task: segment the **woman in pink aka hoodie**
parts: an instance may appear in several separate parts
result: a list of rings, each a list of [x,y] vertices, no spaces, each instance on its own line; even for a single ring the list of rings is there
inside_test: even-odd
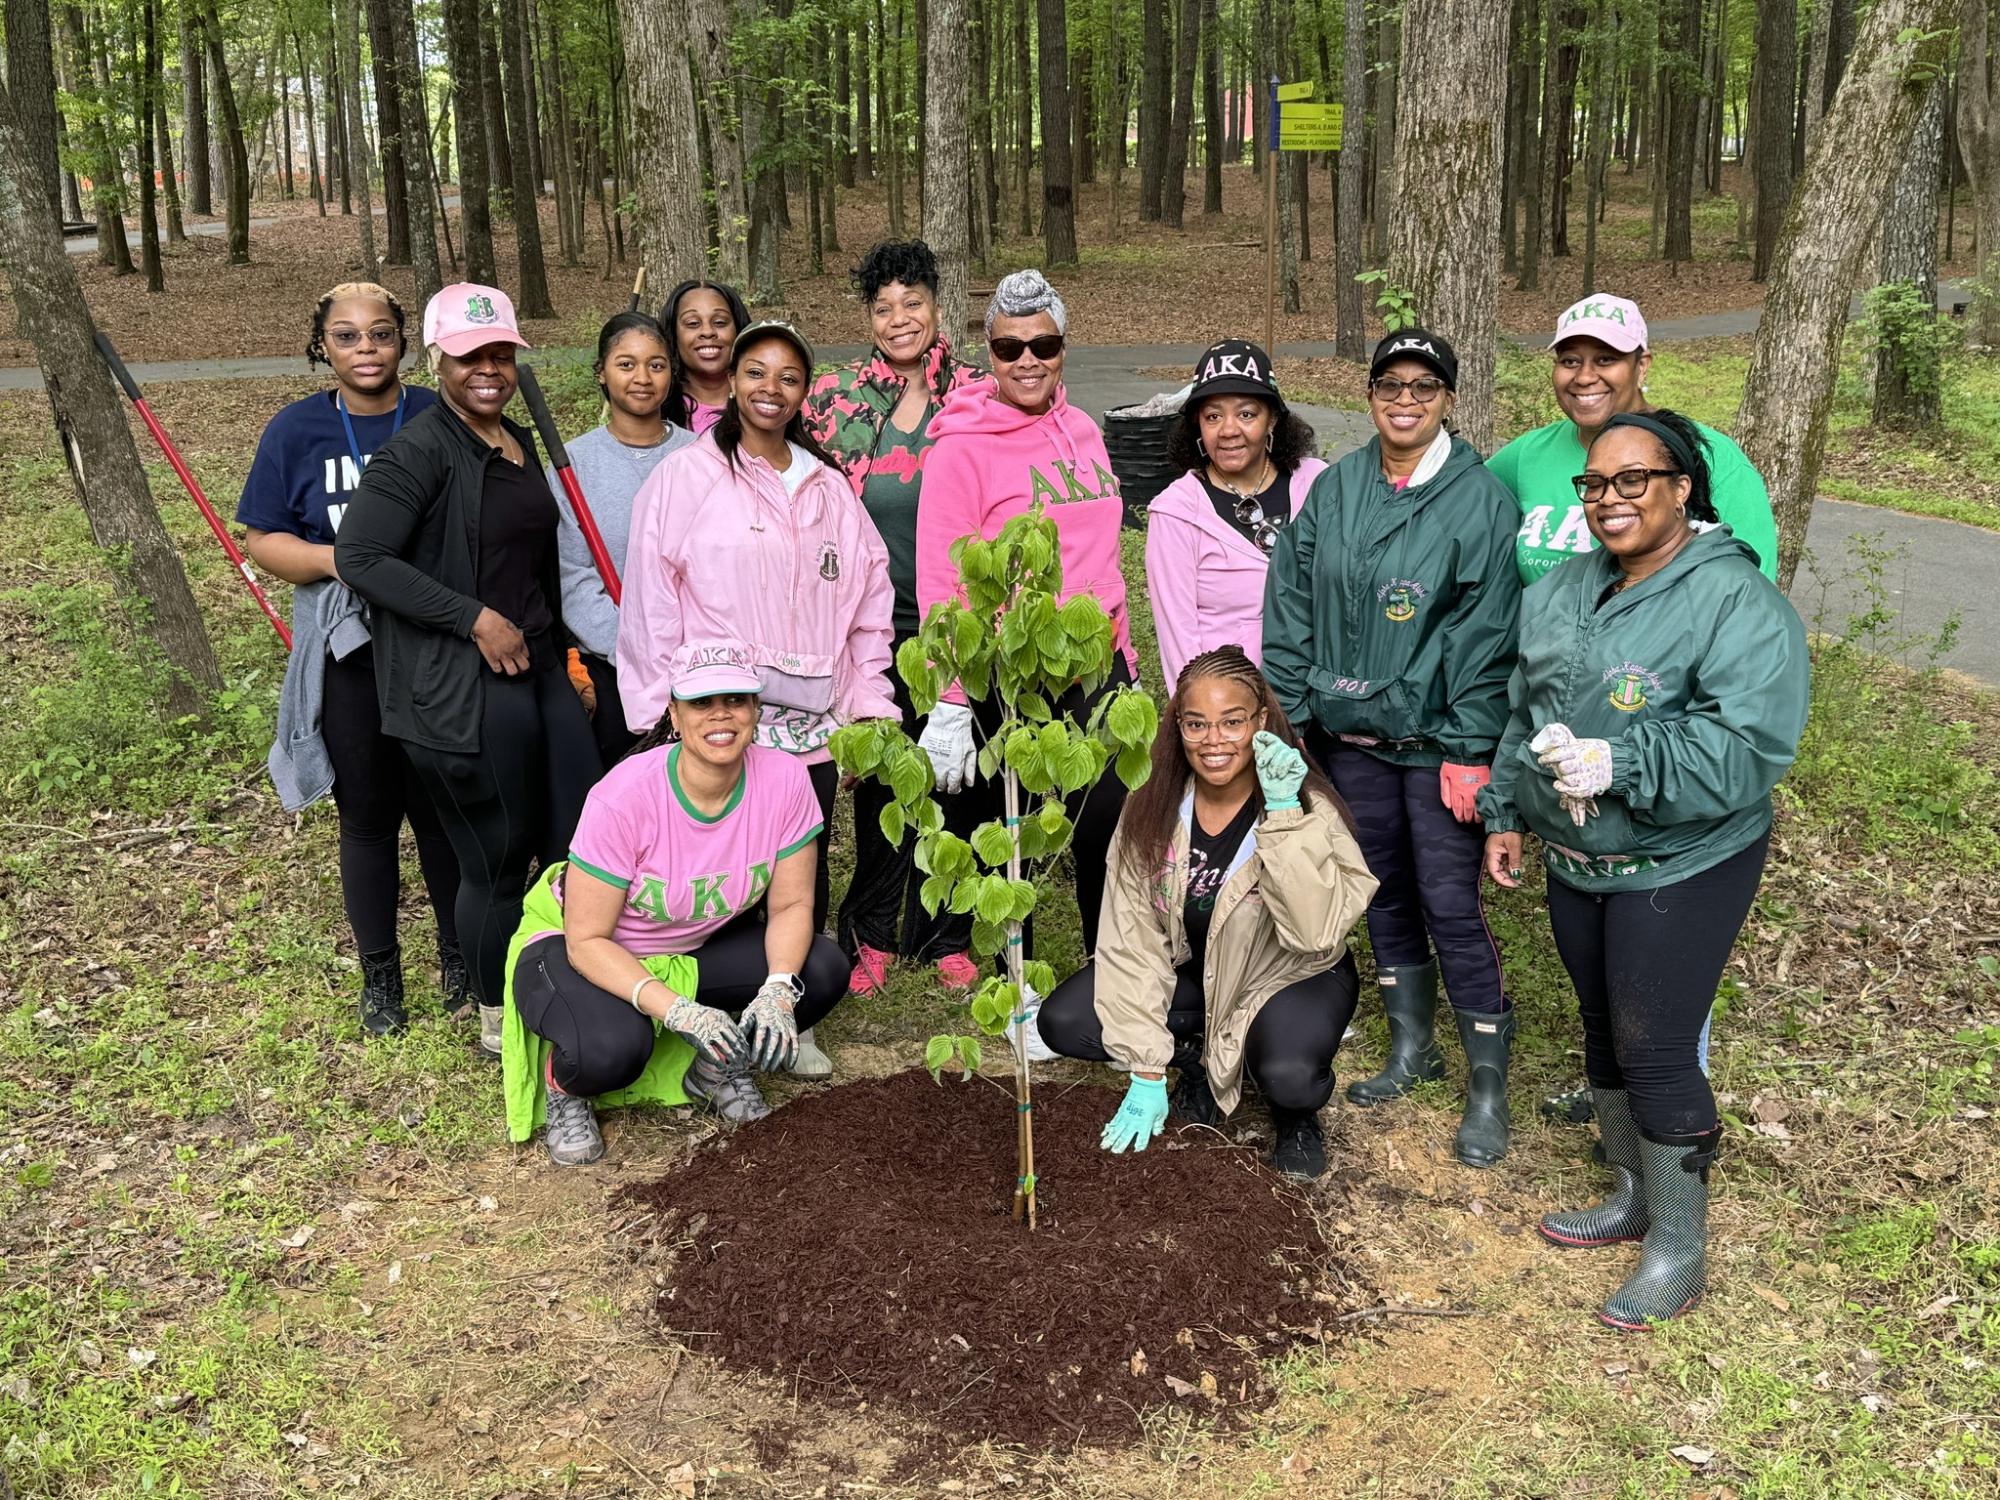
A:
[[[1166,683],[1175,683],[1188,661],[1224,646],[1240,646],[1254,665],[1261,660],[1263,601],[1269,558],[1280,532],[1301,509],[1315,477],[1328,466],[1314,455],[1314,433],[1284,404],[1264,349],[1241,339],[1229,339],[1212,346],[1197,363],[1181,418],[1169,441],[1169,458],[1188,472],[1153,499],[1148,512],[1146,574]]]
[[[635,497],[617,641],[617,679],[628,728],[646,732],[662,719],[690,642],[733,638],[747,645],[762,680],[756,743],[791,753],[806,762],[828,826],[838,776],[826,744],[834,729],[857,720],[899,716],[888,680],[893,594],[884,544],[840,470],[807,434],[800,413],[814,367],[811,345],[791,324],[763,321],[738,333],[731,356],[731,398],[712,431],[663,460]],[[830,905],[823,834],[815,881],[814,931],[823,930]],[[794,1072],[824,1077],[832,1066],[807,1037]]]
[[[1041,503],[1059,531],[1065,598],[1094,595],[1113,621],[1118,658],[1100,694],[1067,693],[1054,707],[1085,720],[1098,695],[1137,679],[1119,551],[1123,506],[1100,430],[1088,415],[1068,403],[1061,385],[1067,309],[1041,273],[1026,269],[1001,279],[984,320],[994,375],[955,389],[930,427],[934,439],[917,516],[916,590],[920,613],[958,593],[958,576],[948,551],[957,538],[975,534],[991,540],[1008,520]],[[968,705],[955,685],[929,719],[920,741],[945,792],[974,788],[972,826],[998,814],[998,782],[976,784],[975,718],[984,733],[1000,722],[998,702]],[[1109,767],[1099,784],[1072,799],[1078,898],[1086,951],[1094,948],[1108,850],[1124,800],[1124,786]]]

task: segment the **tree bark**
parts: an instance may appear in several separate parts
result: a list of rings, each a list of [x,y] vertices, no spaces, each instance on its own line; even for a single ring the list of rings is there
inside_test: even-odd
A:
[[[1018,232],[1024,239],[1034,233],[1030,188],[1034,148],[1034,113],[1030,80],[1034,77],[1029,38],[1030,16],[1037,0],[1014,0],[1014,44],[1015,56],[1014,79],[1014,100],[1016,128],[1016,182],[1019,203]]]
[[[201,0],[202,27],[207,49],[207,61],[223,116],[223,127],[228,255],[230,264],[249,264],[249,209],[250,185],[247,153],[241,117],[230,81],[215,0]]]
[[[313,94],[313,77],[296,23],[291,30],[295,59],[299,68],[301,103],[305,121],[308,171],[319,217],[326,217],[327,185],[319,150]],[[170,221],[170,238],[174,237],[172,228],[176,206],[171,189],[172,178],[170,164],[168,170]],[[163,130],[163,160],[171,161],[166,152]]]
[[[1876,358],[1872,414],[1876,423],[1904,428],[1937,422],[1941,409],[1940,367],[1935,348],[1922,336],[1936,320],[1938,249],[1937,199],[1944,156],[1945,83],[1940,77],[1932,82],[1904,163],[1896,178],[1883,217],[1878,284],[1914,287],[1924,307],[1917,330],[1899,326],[1883,330]]]
[[[1981,288],[1973,299],[1971,336],[1974,343],[1989,349],[2000,346],[2000,106],[1992,76],[1993,37],[1988,0],[1963,0],[1960,22],[1960,59],[1958,73],[1957,130],[1960,151],[1972,191],[1974,227]]]
[[[541,241],[532,115],[529,110],[529,60],[526,48],[524,0],[500,0],[500,54],[505,84],[510,153],[516,166],[511,204],[516,237],[518,293],[516,298],[518,314],[524,318],[542,319],[555,317]],[[660,61],[685,78],[685,31],[681,47]],[[685,0],[670,0],[667,7],[685,16]],[[691,144],[693,129],[690,102],[687,129]],[[699,211],[699,186],[694,189],[696,215]],[[632,45],[632,33],[627,32],[628,47]]]
[[[992,13],[984,0],[972,0],[971,104],[970,115],[972,134],[972,254],[983,270],[997,235],[999,192],[995,158],[992,90],[989,71],[992,63]]]
[[[1585,248],[1579,293],[1586,297],[1596,290],[1600,196],[1608,165],[1611,130],[1611,89],[1618,61],[1612,11],[1606,0],[1595,0],[1591,29],[1591,74],[1586,167],[1586,205]]]
[[[1543,0],[1524,0],[1523,16],[1530,28],[1520,44],[1523,60],[1523,107],[1518,147],[1522,193],[1521,218],[1522,240],[1517,287],[1523,290],[1538,290],[1543,241],[1542,226],[1542,163],[1546,142],[1543,102],[1545,80],[1540,46]]]
[[[1141,70],[1138,118],[1138,209],[1141,222],[1158,222],[1162,214],[1170,119],[1170,82],[1174,61],[1171,0],[1143,0]]]
[[[1365,358],[1365,312],[1362,286],[1357,279],[1363,270],[1362,225],[1366,146],[1364,125],[1367,59],[1365,0],[1344,0],[1343,65],[1341,97],[1344,103],[1342,147],[1339,158],[1334,246],[1336,294],[1336,354],[1344,360],[1359,361]]]
[[[58,223],[61,217],[61,177],[56,82],[49,0],[5,0],[6,82],[15,103],[32,169]]]
[[[1053,267],[1072,265],[1077,259],[1074,198],[1071,180],[1070,121],[1067,32],[1064,0],[1038,0],[1039,44],[1039,89],[1043,153],[1043,239],[1046,265]]]
[[[1666,259],[1673,264],[1692,260],[1692,193],[1697,150],[1698,102],[1701,86],[1699,63],[1701,0],[1667,0],[1662,15],[1670,29],[1669,66],[1672,81],[1668,99],[1666,195],[1663,248]]]
[[[1406,0],[1405,33],[1426,39],[1404,55],[1400,76],[1394,172],[1399,181],[1426,184],[1426,191],[1405,193],[1392,225],[1391,281],[1411,292],[1425,326],[1451,340],[1460,360],[1456,426],[1482,452],[1491,447],[1494,414],[1492,392],[1497,346],[1498,203],[1509,7],[1484,0]]]
[[[1738,440],[1769,488],[1780,533],[1779,582],[1788,587],[1802,549],[1816,489],[1852,293],[1889,189],[1903,165],[1930,82],[1942,71],[1948,51],[1953,0],[1876,0],[1857,38],[1844,80],[1822,124],[1823,136],[1841,148],[1813,152],[1799,181],[1776,252],[1738,416]]]
[[[1794,83],[1796,72],[1796,0],[1761,0],[1758,10],[1759,99],[1757,121],[1757,202],[1752,281],[1766,280],[1792,194],[1793,165]]]
[[[447,54],[458,133],[458,162],[461,234],[465,250],[465,277],[473,283],[492,285],[498,280],[490,204],[489,150],[485,130],[485,113],[481,90],[481,11],[477,0],[444,0]]]
[[[22,330],[32,344],[81,503],[114,577],[118,595],[135,628],[149,635],[172,670],[166,708],[175,717],[202,713],[207,692],[221,688],[221,674],[178,554],[154,504],[117,388],[92,344],[93,326],[35,155],[37,144],[19,118],[11,86],[0,93],[0,258],[16,302]]]
[[[1176,45],[1172,103],[1161,189],[1160,216],[1170,228],[1183,228],[1185,201],[1185,182],[1192,133],[1196,61],[1199,50],[1202,0],[1180,0],[1179,31]]]
[[[1223,116],[1222,73],[1222,39],[1220,31],[1218,0],[1201,0],[1201,29],[1203,37],[1203,107],[1205,143],[1205,161],[1203,216],[1219,215],[1222,211],[1222,167],[1226,144],[1226,123]],[[1123,146],[1121,117],[1121,137],[1117,146],[1122,156]]]
[[[513,173],[506,114],[505,89],[500,66],[497,17],[488,0],[474,0],[481,10],[481,50],[480,71],[484,121],[489,157],[489,178],[494,192],[511,195],[513,188]]]
[[[411,0],[387,0],[396,49],[392,81],[398,97],[398,123],[405,140],[403,169],[408,246],[418,304],[423,307],[444,285],[436,233],[436,215],[443,196],[434,181],[427,104]],[[552,316],[552,309],[546,315],[524,310],[522,316]]]
[[[98,261],[124,275],[134,271],[119,205],[123,176],[114,156],[100,107],[91,109],[80,132],[89,151],[87,172],[91,180],[91,206],[96,225]],[[101,106],[104,94],[98,87],[82,10],[74,4],[65,4],[62,17],[70,89],[88,105]]]
[[[701,111],[707,126],[716,221],[716,276],[725,283],[740,288],[748,283],[750,209],[743,137],[734,95],[735,73],[729,54],[730,13],[726,0],[691,0],[693,56]]]
[[[1385,260],[1390,254],[1392,226],[1398,211],[1398,185],[1403,179],[1392,167],[1402,126],[1399,74],[1404,30],[1394,12],[1385,14],[1379,26],[1381,83],[1378,88],[1376,171],[1373,213],[1374,249],[1377,260]],[[1498,119],[1497,105],[1492,118]],[[1504,34],[1504,19],[1499,28]]]
[[[875,175],[872,110],[873,78],[871,59],[870,31],[867,14],[864,8],[857,16],[858,25],[853,38],[854,97],[855,111],[854,140],[854,172],[859,179],[872,179]]]
[[[166,208],[169,244],[184,244],[187,239],[165,105],[164,81],[156,75],[154,95],[154,126]]]
[[[149,293],[162,293],[165,286],[159,238],[153,121],[156,79],[160,69],[157,27],[157,0],[141,0],[141,25],[142,35],[138,95],[133,115],[139,164],[141,259]]]
[[[405,100],[397,81],[403,41],[394,11],[398,5],[407,10],[410,0],[364,0],[374,85],[374,98],[384,214],[383,261],[390,265],[412,264],[411,193],[408,163],[424,140],[421,130],[406,127],[404,117]]]
[[[966,187],[969,181],[967,114],[968,83],[965,32],[972,0],[930,0],[925,71],[928,75],[925,164],[927,186],[924,208],[924,236],[937,257],[939,276],[939,327],[954,345],[965,338],[968,306],[969,233]]]
[[[342,114],[343,199],[350,179],[355,190],[363,280],[374,280],[379,276],[374,227],[372,188],[367,164],[369,157],[363,133],[359,75],[360,0],[340,0],[339,31],[338,37],[340,85],[343,91]]]
[[[691,18],[686,0],[618,0],[630,89],[630,116],[626,132],[632,154],[634,222],[639,252],[655,295],[663,299],[668,288],[706,271],[705,239],[702,218],[702,187],[692,84],[686,60],[691,38]]]
[[[183,107],[183,158],[187,173],[188,204],[194,214],[213,216],[210,165],[211,151],[203,48],[198,17],[192,14],[193,6],[183,6],[180,19]]]

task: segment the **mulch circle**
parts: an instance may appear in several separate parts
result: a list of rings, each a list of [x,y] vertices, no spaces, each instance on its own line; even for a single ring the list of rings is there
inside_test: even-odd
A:
[[[1012,1089],[915,1071],[815,1091],[701,1149],[675,1174],[621,1193],[621,1203],[661,1214],[656,1242],[675,1256],[657,1307],[662,1329],[726,1363],[798,1381],[801,1394],[835,1405],[890,1404],[948,1437],[1029,1445],[1114,1444],[1139,1436],[1145,1410],[1174,1402],[1206,1417],[1262,1405],[1261,1362],[1314,1337],[1348,1284],[1302,1193],[1244,1148],[1200,1128],[1170,1133],[1140,1155],[1110,1156],[1097,1140],[1119,1097],[1102,1087],[1043,1085],[1035,1099],[1040,1228],[1032,1234],[1009,1217],[1016,1169]]]

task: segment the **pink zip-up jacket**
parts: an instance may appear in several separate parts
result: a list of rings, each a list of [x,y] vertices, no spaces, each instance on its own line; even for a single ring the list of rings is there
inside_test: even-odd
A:
[[[1261,664],[1263,603],[1269,556],[1218,514],[1197,471],[1190,470],[1150,503],[1146,545],[1146,577],[1167,688],[1171,691],[1187,661],[1225,645],[1239,645],[1254,663]],[[1318,458],[1303,458],[1290,480],[1291,513],[1295,518],[1304,505],[1314,478],[1328,466]]]
[[[819,462],[791,497],[771,465],[739,449],[733,466],[709,434],[663,459],[635,497],[623,584],[616,657],[620,696],[629,728],[643,733],[665,714],[683,648],[717,641],[740,642],[752,651],[765,682],[757,742],[817,762],[830,758],[825,743],[835,727],[862,719],[900,716],[889,684],[892,594],[886,552],[872,523],[839,471]]]
[[[1119,563],[1123,504],[1099,428],[1086,413],[1070,405],[1060,385],[1048,412],[1035,416],[1000,399],[990,376],[962,385],[949,395],[929,428],[934,444],[928,456],[917,518],[916,594],[920,613],[941,600],[963,596],[948,549],[962,536],[996,537],[1005,523],[1040,501],[1058,528],[1064,581],[1062,601],[1080,594],[1094,595],[1113,621],[1115,643],[1136,680],[1139,667],[1131,645],[1126,587]],[[963,691],[955,684],[944,694],[948,701],[964,703]]]

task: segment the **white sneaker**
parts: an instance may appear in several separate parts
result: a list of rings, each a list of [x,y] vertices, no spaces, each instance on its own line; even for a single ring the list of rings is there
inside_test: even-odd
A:
[[[1023,986],[1027,999],[1023,1008],[1025,1020],[1010,1026],[1010,1040],[1025,1027],[1026,1056],[1030,1062],[1046,1062],[1058,1059],[1061,1055],[1049,1047],[1041,1036],[1037,1022],[1043,999],[1029,987]]]
[[[833,1064],[829,1055],[815,1043],[812,1028],[807,1028],[799,1033],[797,1057],[789,1071],[792,1076],[813,1079],[829,1078],[833,1072]]]

